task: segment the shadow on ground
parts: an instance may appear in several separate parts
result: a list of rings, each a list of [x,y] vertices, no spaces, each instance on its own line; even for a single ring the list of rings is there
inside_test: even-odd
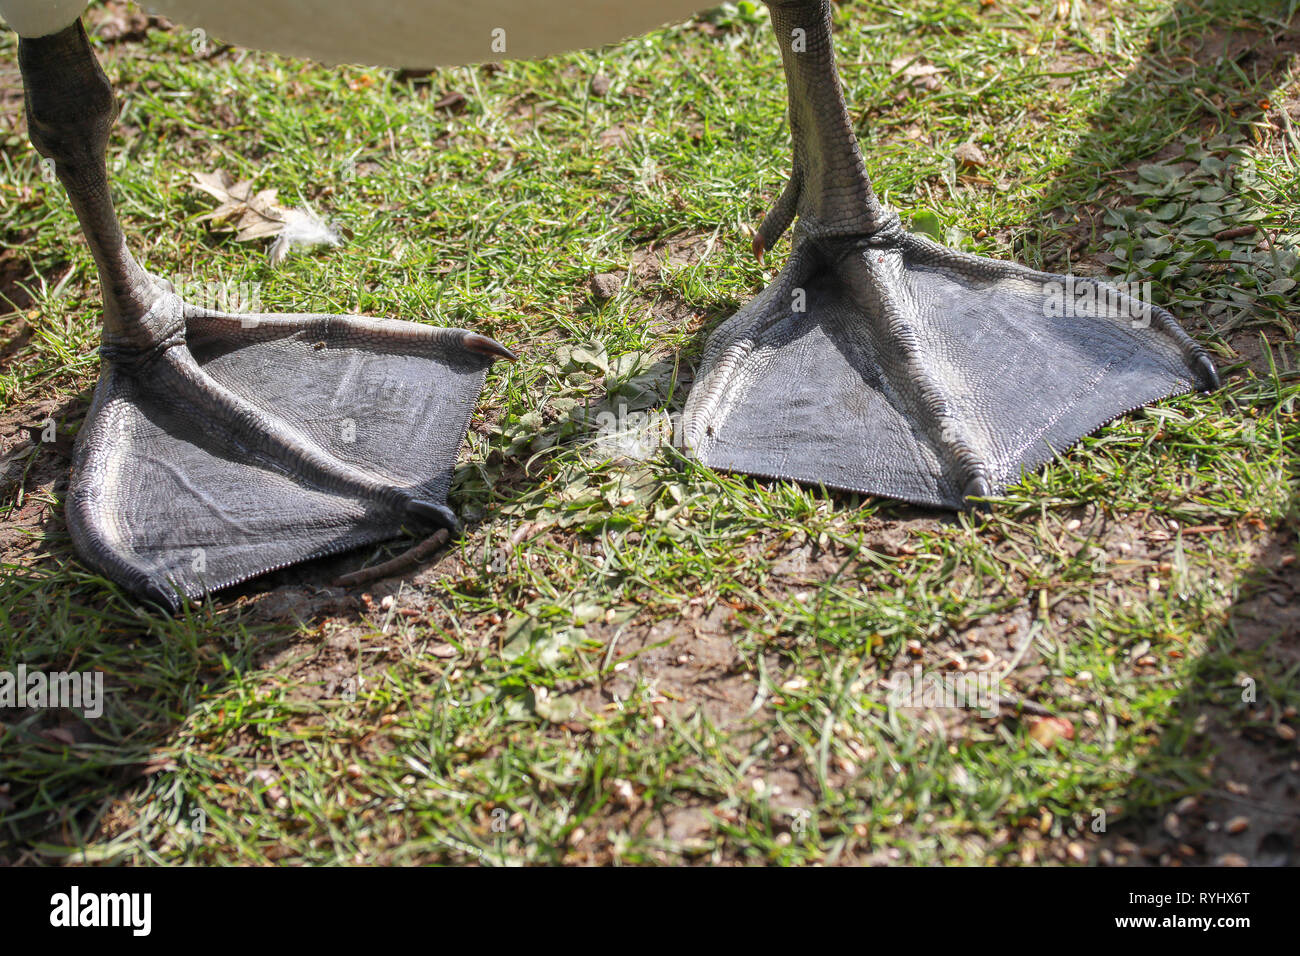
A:
[[[1256,567],[1240,581],[1237,599],[1172,709],[1175,718],[1154,743],[1152,765],[1139,768],[1116,804],[1121,813],[1098,842],[1102,860],[1133,865],[1300,864],[1300,752],[1284,719],[1294,717],[1279,695],[1300,670],[1300,544],[1297,539],[1300,499],[1293,499],[1289,518],[1266,530],[1259,547]],[[1201,138],[1225,155],[1230,148],[1295,150],[1292,130],[1300,114],[1300,94],[1292,73],[1300,57],[1300,23],[1295,4],[1278,0],[1234,0],[1230,2],[1178,4],[1149,40],[1146,54],[1092,121],[1092,130],[1040,210],[1061,226],[1061,239],[1044,257],[1063,268],[1071,253],[1111,228],[1102,222],[1103,209],[1133,202],[1123,187],[1141,164],[1179,158],[1185,138]],[[1280,365],[1294,369],[1300,354],[1276,315],[1235,325],[1196,309],[1180,308],[1183,325],[1205,344],[1215,343],[1227,390],[1250,376],[1268,377],[1271,371],[1259,337],[1266,338]],[[1189,88],[1203,101],[1195,112],[1165,116],[1153,124],[1151,111],[1180,100]],[[1083,191],[1100,176],[1109,184],[1096,196]],[[1298,480],[1292,456],[1289,479],[1293,490]],[[1249,241],[1268,242],[1264,229]],[[1261,418],[1277,410],[1260,406]]]

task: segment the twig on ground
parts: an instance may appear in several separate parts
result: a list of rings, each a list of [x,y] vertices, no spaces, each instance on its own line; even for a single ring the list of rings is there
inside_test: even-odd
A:
[[[340,576],[334,582],[334,586],[349,587],[369,583],[399,573],[417,565],[444,545],[450,536],[445,528],[439,530],[423,541],[404,552],[387,561]]]

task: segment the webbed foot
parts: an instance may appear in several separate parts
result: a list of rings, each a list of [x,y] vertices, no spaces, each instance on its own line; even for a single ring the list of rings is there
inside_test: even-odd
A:
[[[19,40],[32,144],[55,165],[97,264],[105,301],[101,376],[76,444],[66,512],[74,545],[85,560],[139,596],[176,609],[180,602],[280,567],[394,536],[406,523],[459,527],[446,501],[451,472],[489,364],[512,355],[496,341],[472,332],[371,318],[325,315],[233,315],[196,308],[177,297],[170,284],[144,271],[129,253],[110,198],[104,157],[117,105],[79,22],[53,35]]]
[[[397,536],[404,526],[441,526],[459,532],[459,523],[446,503],[451,474],[488,366],[510,353],[492,340],[464,330],[361,317],[324,315],[231,315],[193,308],[171,293],[162,293],[146,320],[159,325],[159,344],[144,350],[105,343],[100,381],[76,446],[65,511],[75,546],[85,559],[137,594],[176,607],[182,595],[193,598],[288,565]]]
[[[955,252],[893,226],[869,238],[822,241],[799,236],[789,262],[771,286],[713,333],[686,407],[684,435],[695,456],[712,467],[897,498],[920,504],[961,508],[972,498],[991,496],[1109,420],[1167,395],[1218,386],[1211,360],[1162,308],[1146,305],[1094,280],[1045,274],[1016,265]]]
[[[707,466],[956,508],[997,492],[1113,418],[1162,397],[1219,384],[1212,361],[1167,312],[1091,279],[1053,275],[956,251],[903,231],[895,214],[878,203],[871,189],[843,100],[830,47],[830,8],[826,0],[769,0],[789,82],[795,173],[756,235],[753,248],[760,257],[798,216],[791,259],[771,286],[711,334],[685,410],[683,432],[688,449]]]

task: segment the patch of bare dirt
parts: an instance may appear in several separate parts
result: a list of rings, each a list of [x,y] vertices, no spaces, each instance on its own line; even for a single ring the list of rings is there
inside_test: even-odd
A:
[[[631,657],[626,666],[601,685],[580,690],[573,695],[579,705],[592,713],[614,708],[634,694],[638,682],[652,688],[651,695],[662,700],[660,707],[684,717],[698,709],[718,728],[732,728],[742,720],[755,700],[756,686],[748,664],[737,651],[731,635],[741,630],[734,624],[735,610],[721,604],[706,609],[701,599],[684,608],[680,616],[649,625],[633,621],[623,625],[595,624],[586,627],[587,636],[607,646],[616,641],[617,658]]]
[[[1297,744],[1295,708],[1271,700],[1265,683],[1250,684],[1251,674],[1240,674],[1234,682],[1241,689],[1222,696],[1193,685],[1184,694],[1184,710],[1195,714],[1196,734],[1188,745],[1211,785],[1206,793],[1176,801],[1122,824],[1100,842],[1100,861],[1117,865],[1165,865],[1292,866],[1300,864],[1300,748]],[[1283,527],[1262,551],[1256,573],[1232,611],[1228,624],[1238,649],[1253,651],[1292,671],[1300,662],[1300,541],[1294,521]]]
[[[1227,340],[1235,355],[1235,361],[1245,362],[1247,366],[1256,376],[1266,379],[1272,375],[1270,353],[1273,362],[1277,362],[1286,353],[1285,342],[1272,327],[1262,335],[1259,327],[1240,329],[1228,334]],[[1268,347],[1264,347],[1267,339]]]
[[[641,246],[634,250],[632,258],[632,271],[635,280],[642,284],[661,282],[668,270],[675,271],[698,264],[710,253],[712,243],[716,241],[711,235],[694,234],[675,237]]]
[[[31,566],[49,558],[50,552],[47,537],[50,530],[62,527],[62,516],[54,514],[49,501],[66,486],[75,426],[85,415],[89,402],[88,395],[42,399],[0,412],[0,504],[15,503],[0,527],[0,563]]]
[[[143,40],[151,28],[166,28],[170,26],[164,19],[145,14],[136,3],[125,0],[105,0],[105,2],[86,11],[83,18],[88,33],[107,44],[134,43]]]

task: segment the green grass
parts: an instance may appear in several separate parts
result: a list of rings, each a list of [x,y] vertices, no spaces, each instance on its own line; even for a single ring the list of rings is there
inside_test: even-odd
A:
[[[51,448],[7,440],[3,585],[0,591],[0,661],[46,669],[102,669],[113,694],[100,720],[37,711],[0,713],[0,854],[13,862],[818,862],[1019,863],[1086,859],[1156,860],[1212,858],[1211,837],[1164,841],[1158,823],[1174,802],[1228,800],[1216,748],[1253,748],[1259,765],[1295,759],[1296,641],[1285,620],[1255,615],[1260,591],[1294,595],[1300,426],[1296,336],[1300,175],[1296,73],[1297,3],[1240,0],[1020,3],[921,0],[840,4],[836,42],[849,101],[881,196],[961,247],[1042,267],[1146,281],[1215,355],[1226,384],[1217,394],[1174,398],[1112,424],[998,499],[989,515],[950,517],[879,500],[708,472],[666,447],[640,460],[612,455],[594,426],[606,414],[675,412],[707,332],[772,277],[750,257],[747,232],[782,188],[790,157],[779,60],[764,11],[744,3],[615,47],[538,62],[443,70],[411,82],[382,69],[332,68],[237,50],[201,59],[181,29],[99,49],[124,102],[111,153],[116,199],[134,250],[150,270],[181,281],[251,283],[267,310],[357,312],[475,328],[519,349],[521,361],[491,372],[452,492],[471,529],[437,564],[358,593],[324,590],[346,558],[242,588],[173,618],[151,615],[74,558],[61,510],[66,464]],[[0,140],[5,292],[0,391],[6,422],[77,427],[96,373],[100,307],[92,263],[67,203],[19,129]],[[222,167],[351,231],[346,245],[267,266],[263,243],[239,244],[197,220],[213,203],[188,185],[193,172]],[[1074,739],[1040,744],[1019,705],[990,721],[970,711],[891,708],[885,681],[916,663],[930,672],[1005,671],[1004,693],[1070,719]],[[933,90],[890,71],[915,58],[943,69]],[[587,286],[591,272],[620,274],[622,292],[598,303]],[[990,164],[958,169],[952,151],[973,139]],[[1244,222],[1261,232],[1232,241],[1213,236]],[[463,109],[432,108],[450,91],[466,94]],[[1240,701],[1243,675],[1257,682],[1257,701]]]

